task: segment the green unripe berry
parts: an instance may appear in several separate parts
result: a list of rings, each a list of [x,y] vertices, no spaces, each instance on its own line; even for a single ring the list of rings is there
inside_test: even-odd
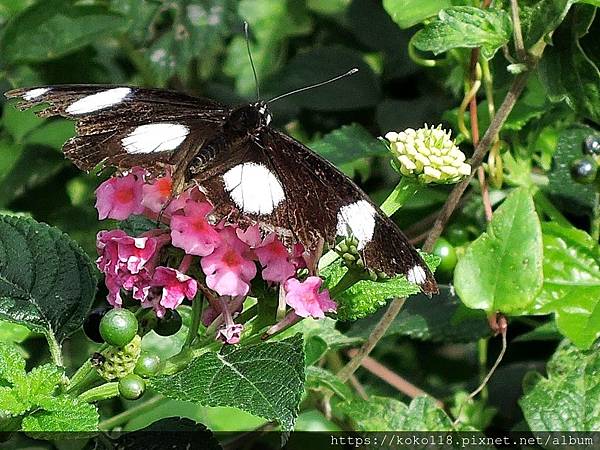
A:
[[[437,270],[442,273],[447,274],[451,274],[455,267],[457,262],[457,257],[456,252],[454,248],[447,240],[443,238],[439,238],[436,242],[433,249],[433,254],[437,256],[441,259],[440,265],[439,265]]]
[[[572,179],[577,182],[583,184],[590,184],[594,182],[596,178],[598,168],[597,164],[593,158],[589,157],[586,157],[573,161],[570,167],[570,171]]]
[[[105,341],[110,345],[117,347],[122,347],[128,344],[134,337],[137,333],[138,327],[137,319],[133,313],[126,309],[116,308],[107,312],[102,318],[100,322],[100,334]]]
[[[134,369],[134,373],[142,377],[147,378],[151,377],[155,375],[160,371],[161,361],[158,355],[153,354],[145,352],[140,355],[138,360]]]
[[[143,395],[145,391],[146,385],[144,381],[139,375],[134,374],[130,374],[119,380],[118,385],[118,389],[120,396],[128,400],[134,400],[138,399]]]

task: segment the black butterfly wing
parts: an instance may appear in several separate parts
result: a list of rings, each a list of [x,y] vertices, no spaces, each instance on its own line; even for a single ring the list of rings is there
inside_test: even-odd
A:
[[[6,97],[21,99],[17,106],[24,110],[41,104],[46,105],[36,113],[42,117],[61,116],[76,120],[77,135],[65,143],[63,150],[66,156],[83,170],[89,171],[99,164],[125,169],[140,165],[151,171],[161,171],[165,163],[178,165],[201,147],[203,142],[217,133],[229,109],[214,101],[165,90],[109,85],[57,85],[12,90],[6,93]]]
[[[245,224],[259,223],[262,228],[275,231],[289,242],[300,242],[309,250],[317,249],[320,239],[332,245],[338,236],[354,235],[359,241],[359,249],[367,267],[390,275],[405,274],[409,280],[418,284],[425,293],[432,294],[437,292],[437,285],[428,267],[394,222],[384,215],[361,189],[330,163],[287,135],[265,127],[258,136],[250,136],[236,141],[218,140],[209,148],[212,159],[206,165],[206,170],[199,172],[195,179],[215,206],[216,219],[226,218],[233,222]]]

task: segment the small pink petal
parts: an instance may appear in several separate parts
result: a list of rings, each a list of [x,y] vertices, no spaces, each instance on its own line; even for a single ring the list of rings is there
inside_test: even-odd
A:
[[[142,202],[143,178],[130,171],[127,175],[113,177],[102,183],[96,190],[96,207],[98,211],[100,220],[108,218],[119,220],[124,220],[133,214],[141,214],[144,209]]]
[[[295,313],[299,316],[303,317],[324,318],[326,312],[336,312],[336,303],[330,299],[328,290],[326,289],[319,293],[320,288],[322,283],[322,279],[314,276],[310,276],[303,283],[294,278],[287,280],[284,285],[286,293],[286,303],[294,309]]]
[[[187,254],[201,256],[205,256],[210,255],[219,244],[220,240],[219,234],[215,228],[209,224],[205,216],[212,210],[212,206],[206,202],[197,202],[191,199],[186,202],[183,215],[173,215],[170,222],[171,230],[172,244],[176,247],[182,248]]]

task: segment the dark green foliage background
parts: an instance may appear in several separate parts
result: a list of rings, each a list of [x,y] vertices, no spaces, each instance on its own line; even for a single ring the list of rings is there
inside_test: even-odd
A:
[[[450,5],[472,5],[470,1],[284,0],[95,0],[84,2],[65,0],[0,0],[0,90],[45,84],[98,83],[167,87],[237,105],[255,99],[255,87],[243,37],[243,20],[250,22],[250,43],[259,78],[261,98],[266,99],[359,67],[359,74],[310,92],[291,96],[272,105],[275,125],[322,153],[356,181],[379,203],[399,182],[383,146],[372,138],[390,131],[441,123],[457,132],[457,117],[469,55],[468,48],[452,49],[446,56],[447,64],[432,69],[416,65],[408,54],[409,41],[425,18]],[[600,58],[597,42],[600,24],[591,0],[567,16],[551,47],[508,119],[501,136],[505,153],[505,186],[492,192],[493,204],[498,204],[514,186],[537,186],[577,227],[587,230],[595,190],[571,182],[566,167],[580,152],[581,138],[599,128],[598,79],[593,77]],[[94,206],[94,189],[107,174],[82,174],[63,158],[59,147],[75,131],[71,123],[61,119],[43,120],[3,103],[0,124],[0,210],[21,214],[57,227],[72,237],[95,259],[95,232],[115,224],[99,223]],[[479,381],[481,338],[489,336],[483,312],[467,309],[446,285],[439,300],[413,297],[371,356],[437,398],[452,404],[455,393],[473,389]],[[509,350],[499,372],[490,380],[485,406],[497,409],[493,419],[485,408],[468,412],[472,425],[504,430],[523,425],[524,416],[518,404],[525,372],[529,369],[543,370],[562,337],[549,315],[518,318],[511,322]],[[173,400],[131,421],[127,427],[133,430],[170,415],[185,415],[218,430],[251,429],[264,421],[239,410],[212,408]],[[412,238],[427,230],[422,221],[442,206],[450,187],[427,187],[394,217]],[[485,231],[483,208],[477,186],[450,223],[446,235],[463,256],[463,245]],[[315,361],[346,339],[368,336],[377,316],[320,330],[312,335],[306,333],[308,358]],[[564,11],[568,2],[556,0],[521,1],[528,46],[553,28],[538,17],[541,11]],[[296,430],[336,429],[309,399],[302,403]],[[381,402],[411,401],[366,371],[358,371],[359,380],[371,395],[392,397]],[[93,348],[80,332],[65,342],[66,367],[78,367]],[[512,76],[505,68],[509,64],[498,51],[491,63],[497,107],[507,90]],[[33,334],[24,343],[31,367],[47,359],[43,337]],[[117,413],[128,406],[117,401],[100,404],[102,419]],[[479,120],[482,132],[490,122],[482,93]],[[420,50],[443,51],[422,34]],[[499,351],[497,341],[490,341],[488,360],[493,361]],[[491,45],[490,56],[498,43],[483,32],[483,45]],[[155,341],[155,348],[168,354],[170,343]],[[508,15],[498,20],[509,39]],[[469,155],[473,149],[461,134],[462,150]],[[340,366],[337,356],[327,359],[330,370]],[[538,389],[523,404],[540,402]],[[342,410],[351,411],[362,406],[346,404]],[[392,407],[404,412],[408,407],[394,403]],[[391,15],[385,9],[411,12]],[[104,302],[101,288],[95,302]]]

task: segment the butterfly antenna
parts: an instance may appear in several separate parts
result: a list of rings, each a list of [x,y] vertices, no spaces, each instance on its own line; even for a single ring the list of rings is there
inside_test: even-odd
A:
[[[244,30],[246,43],[247,51],[251,66],[255,82],[256,90],[257,101],[260,100],[259,84],[256,70],[252,56],[250,48],[249,35],[249,26],[247,21],[244,21]]]
[[[275,97],[267,101],[267,103],[271,103],[278,100],[291,95],[311,89],[325,85],[354,74],[358,72],[358,68],[353,68],[345,73],[324,81],[311,85],[300,88],[286,93]]]

